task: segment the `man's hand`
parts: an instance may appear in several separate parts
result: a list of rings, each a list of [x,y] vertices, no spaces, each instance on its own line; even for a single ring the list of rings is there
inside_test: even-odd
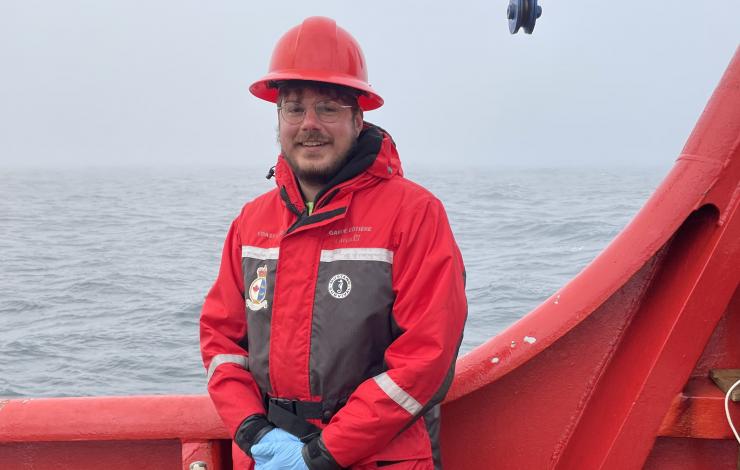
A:
[[[301,453],[304,444],[296,437],[289,433],[279,428],[275,428],[259,440],[259,442],[251,447],[251,452],[256,465],[254,470],[308,470]]]

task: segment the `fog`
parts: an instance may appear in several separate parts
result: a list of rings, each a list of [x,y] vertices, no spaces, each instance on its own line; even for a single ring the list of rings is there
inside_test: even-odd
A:
[[[420,167],[470,166],[669,165],[675,160],[740,40],[740,4],[737,0],[657,2],[542,1],[543,13],[532,35],[509,35],[505,1],[433,2],[421,1],[364,3],[340,1],[286,2],[204,1],[58,1],[0,0],[0,167],[57,167],[127,165],[269,165],[276,157],[274,105],[252,97],[247,86],[265,74],[274,43],[286,30],[312,15],[332,16],[362,44],[372,85],[386,101],[382,108],[365,114],[366,119],[387,129],[395,138],[405,165]]]

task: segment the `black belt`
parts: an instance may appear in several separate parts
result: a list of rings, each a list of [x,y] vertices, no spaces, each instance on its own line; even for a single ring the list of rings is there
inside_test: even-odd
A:
[[[303,438],[320,432],[319,428],[306,420],[310,419],[318,419],[327,424],[333,414],[330,410],[322,410],[322,402],[310,402],[295,400],[275,398],[266,398],[267,418],[274,425],[294,435],[299,438]]]
[[[284,410],[288,411],[293,414],[302,419],[319,419],[328,421],[331,417],[332,413],[328,411],[323,413],[323,402],[312,402],[268,397],[266,401],[269,409],[270,406],[277,406]]]

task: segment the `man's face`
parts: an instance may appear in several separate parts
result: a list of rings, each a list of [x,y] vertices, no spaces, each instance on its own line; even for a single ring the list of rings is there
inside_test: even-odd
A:
[[[309,88],[288,93],[281,101],[281,106],[293,106],[296,102],[306,112],[302,122],[295,124],[286,121],[279,111],[278,113],[279,127],[279,140],[282,153],[301,183],[317,186],[323,186],[335,175],[344,164],[348,154],[360,133],[363,121],[361,112],[354,113],[351,108],[341,108],[335,122],[323,122],[316,113],[316,103],[329,101],[339,105],[346,105],[332,97]]]

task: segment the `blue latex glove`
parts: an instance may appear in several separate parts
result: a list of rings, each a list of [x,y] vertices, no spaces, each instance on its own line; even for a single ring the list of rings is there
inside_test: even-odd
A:
[[[299,439],[293,435],[281,429],[276,427],[263,436],[258,442],[251,447],[250,451],[255,462],[256,466],[256,470],[260,470],[272,457],[272,451],[269,452],[262,449],[268,449],[267,445],[273,445],[281,446],[288,443],[293,442],[301,443]],[[258,447],[264,444],[266,447]]]
[[[267,444],[288,441],[293,441],[300,442],[300,440],[294,435],[287,432],[280,428],[276,427],[270,431],[263,436],[255,445],[264,443]]]
[[[267,434],[256,444],[252,446],[251,451],[253,457],[255,461],[255,470],[308,470],[302,455],[302,449],[304,444],[297,438],[284,431],[280,430],[283,433],[291,437],[286,439],[284,436],[278,436],[271,442],[265,442],[269,435],[280,428],[276,429]]]

